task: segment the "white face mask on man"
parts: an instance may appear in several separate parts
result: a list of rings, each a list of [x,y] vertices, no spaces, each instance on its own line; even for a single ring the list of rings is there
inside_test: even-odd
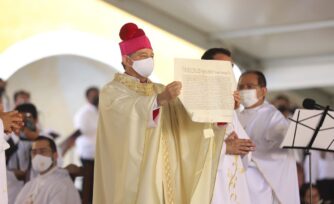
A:
[[[34,156],[32,160],[32,165],[33,169],[40,173],[46,171],[51,166],[53,162],[52,163],[52,158],[50,157],[45,156],[37,154],[37,155]]]
[[[241,104],[246,108],[250,107],[257,103],[259,100],[257,96],[257,92],[256,89],[249,89],[247,90],[241,90],[240,93]]]
[[[154,67],[154,61],[152,57],[150,57],[145,59],[133,61],[133,63],[132,67],[137,73],[143,77],[147,78],[148,77],[152,74]]]

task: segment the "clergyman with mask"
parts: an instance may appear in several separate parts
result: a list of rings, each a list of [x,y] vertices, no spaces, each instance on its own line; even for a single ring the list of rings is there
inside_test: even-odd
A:
[[[166,86],[151,82],[149,77],[155,68],[153,59],[154,53],[150,40],[143,30],[133,23],[126,23],[120,30],[120,37],[122,41],[119,43],[124,73],[116,73],[113,80],[104,86],[101,91],[99,105],[99,120],[97,136],[94,183],[94,203],[120,203],[125,204],[140,203],[151,204],[174,203],[189,203],[196,204],[211,203],[215,178],[225,134],[225,127],[214,129],[214,123],[196,123],[192,121],[178,97],[181,91],[182,84],[178,81],[172,82]]]
[[[243,127],[250,138],[256,145],[256,149],[252,155],[252,160],[249,165],[246,174],[251,199],[251,203],[263,204],[272,203],[276,203],[293,204],[300,203],[299,198],[298,182],[297,177],[296,162],[292,152],[286,149],[281,149],[280,145],[284,138],[288,127],[288,122],[280,111],[266,101],[267,87],[267,83],[264,74],[258,71],[246,71],[240,76],[238,84],[238,91],[240,92],[241,104],[246,108],[238,113],[238,118]]]
[[[14,204],[33,203],[51,203],[74,204],[79,204],[81,203],[79,194],[74,185],[67,171],[57,166],[57,160],[58,156],[55,142],[51,139],[43,136],[39,136],[32,144],[31,155],[31,160],[32,168],[38,172],[38,176],[33,179],[27,183],[25,185],[18,195]]]

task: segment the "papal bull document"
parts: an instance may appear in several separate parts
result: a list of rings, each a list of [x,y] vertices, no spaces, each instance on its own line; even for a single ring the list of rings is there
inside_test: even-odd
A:
[[[194,122],[208,122],[212,123],[217,122],[231,122],[234,109],[234,102],[233,93],[236,89],[236,80],[232,70],[232,65],[230,61],[212,60],[180,59],[175,59],[174,74],[174,80],[182,82],[182,89],[179,97],[189,115]]]

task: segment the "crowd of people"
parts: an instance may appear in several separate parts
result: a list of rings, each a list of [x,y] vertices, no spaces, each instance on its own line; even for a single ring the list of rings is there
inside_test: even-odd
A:
[[[92,203],[93,182],[94,172],[94,162],[98,108],[97,109],[99,90],[97,87],[89,87],[86,91],[86,104],[78,110],[74,120],[76,130],[61,144],[57,145],[57,140],[61,137],[58,133],[50,129],[44,129],[39,120],[38,107],[31,102],[30,92],[23,90],[19,90],[14,93],[13,100],[11,104],[6,92],[6,83],[1,80],[1,104],[3,108],[2,113],[18,113],[21,117],[23,126],[16,131],[6,131],[3,138],[9,146],[5,151],[5,161],[7,180],[6,196],[9,204],[34,203],[66,203],[70,204],[81,203]],[[81,166],[70,164],[64,167],[62,158],[72,146],[76,146],[77,151],[83,165]],[[74,184],[76,177],[83,177],[82,186],[77,189]],[[9,106],[13,103],[13,107]]]
[[[5,154],[5,161],[7,179],[0,184],[7,187],[0,195],[7,195],[9,204],[35,203],[39,204],[52,203],[72,204],[81,203],[113,204],[120,203],[178,203],[182,204],[191,203],[233,204],[231,203],[256,204],[280,203],[285,204],[310,204],[310,193],[314,204],[330,204],[334,202],[334,153],[313,151],[312,180],[309,180],[309,163],[303,151],[282,149],[280,145],[289,126],[289,119],[296,108],[286,95],[279,95],[269,103],[266,77],[262,72],[255,70],[244,71],[239,79],[233,97],[235,102],[232,122],[228,123],[223,122],[202,124],[192,122],[177,98],[182,90],[182,83],[176,81],[166,86],[153,83],[148,79],[154,68],[152,47],[146,34],[133,23],[123,25],[120,32],[123,73],[115,74],[115,79],[100,91],[98,87],[89,87],[85,93],[87,103],[79,109],[74,118],[74,129],[61,144],[56,140],[61,136],[55,131],[45,131],[39,120],[38,107],[32,102],[30,92],[23,90],[16,91],[13,97],[13,108],[6,92],[6,82],[0,79],[0,97],[1,101],[0,120],[0,157],[3,150]],[[203,53],[202,60],[221,60],[233,63],[232,52],[223,48],[212,48]],[[71,164],[64,167],[62,159],[71,147],[76,147],[76,152],[81,161],[81,167]],[[74,179],[83,176],[82,188],[77,189],[74,184]],[[203,132],[212,131],[212,137],[203,138]]]

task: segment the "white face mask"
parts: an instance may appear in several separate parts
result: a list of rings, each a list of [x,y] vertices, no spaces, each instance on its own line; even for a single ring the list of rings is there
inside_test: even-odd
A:
[[[154,61],[152,57],[150,57],[145,59],[134,61],[133,62],[132,68],[141,76],[146,78],[150,76],[153,71],[154,67]]]
[[[243,106],[247,108],[257,103],[259,99],[257,98],[257,94],[256,89],[249,89],[247,90],[241,90],[240,93],[241,103]]]
[[[51,157],[49,157],[37,154],[37,155],[33,157],[32,161],[32,165],[33,169],[40,173],[45,171],[52,165],[52,161]]]

